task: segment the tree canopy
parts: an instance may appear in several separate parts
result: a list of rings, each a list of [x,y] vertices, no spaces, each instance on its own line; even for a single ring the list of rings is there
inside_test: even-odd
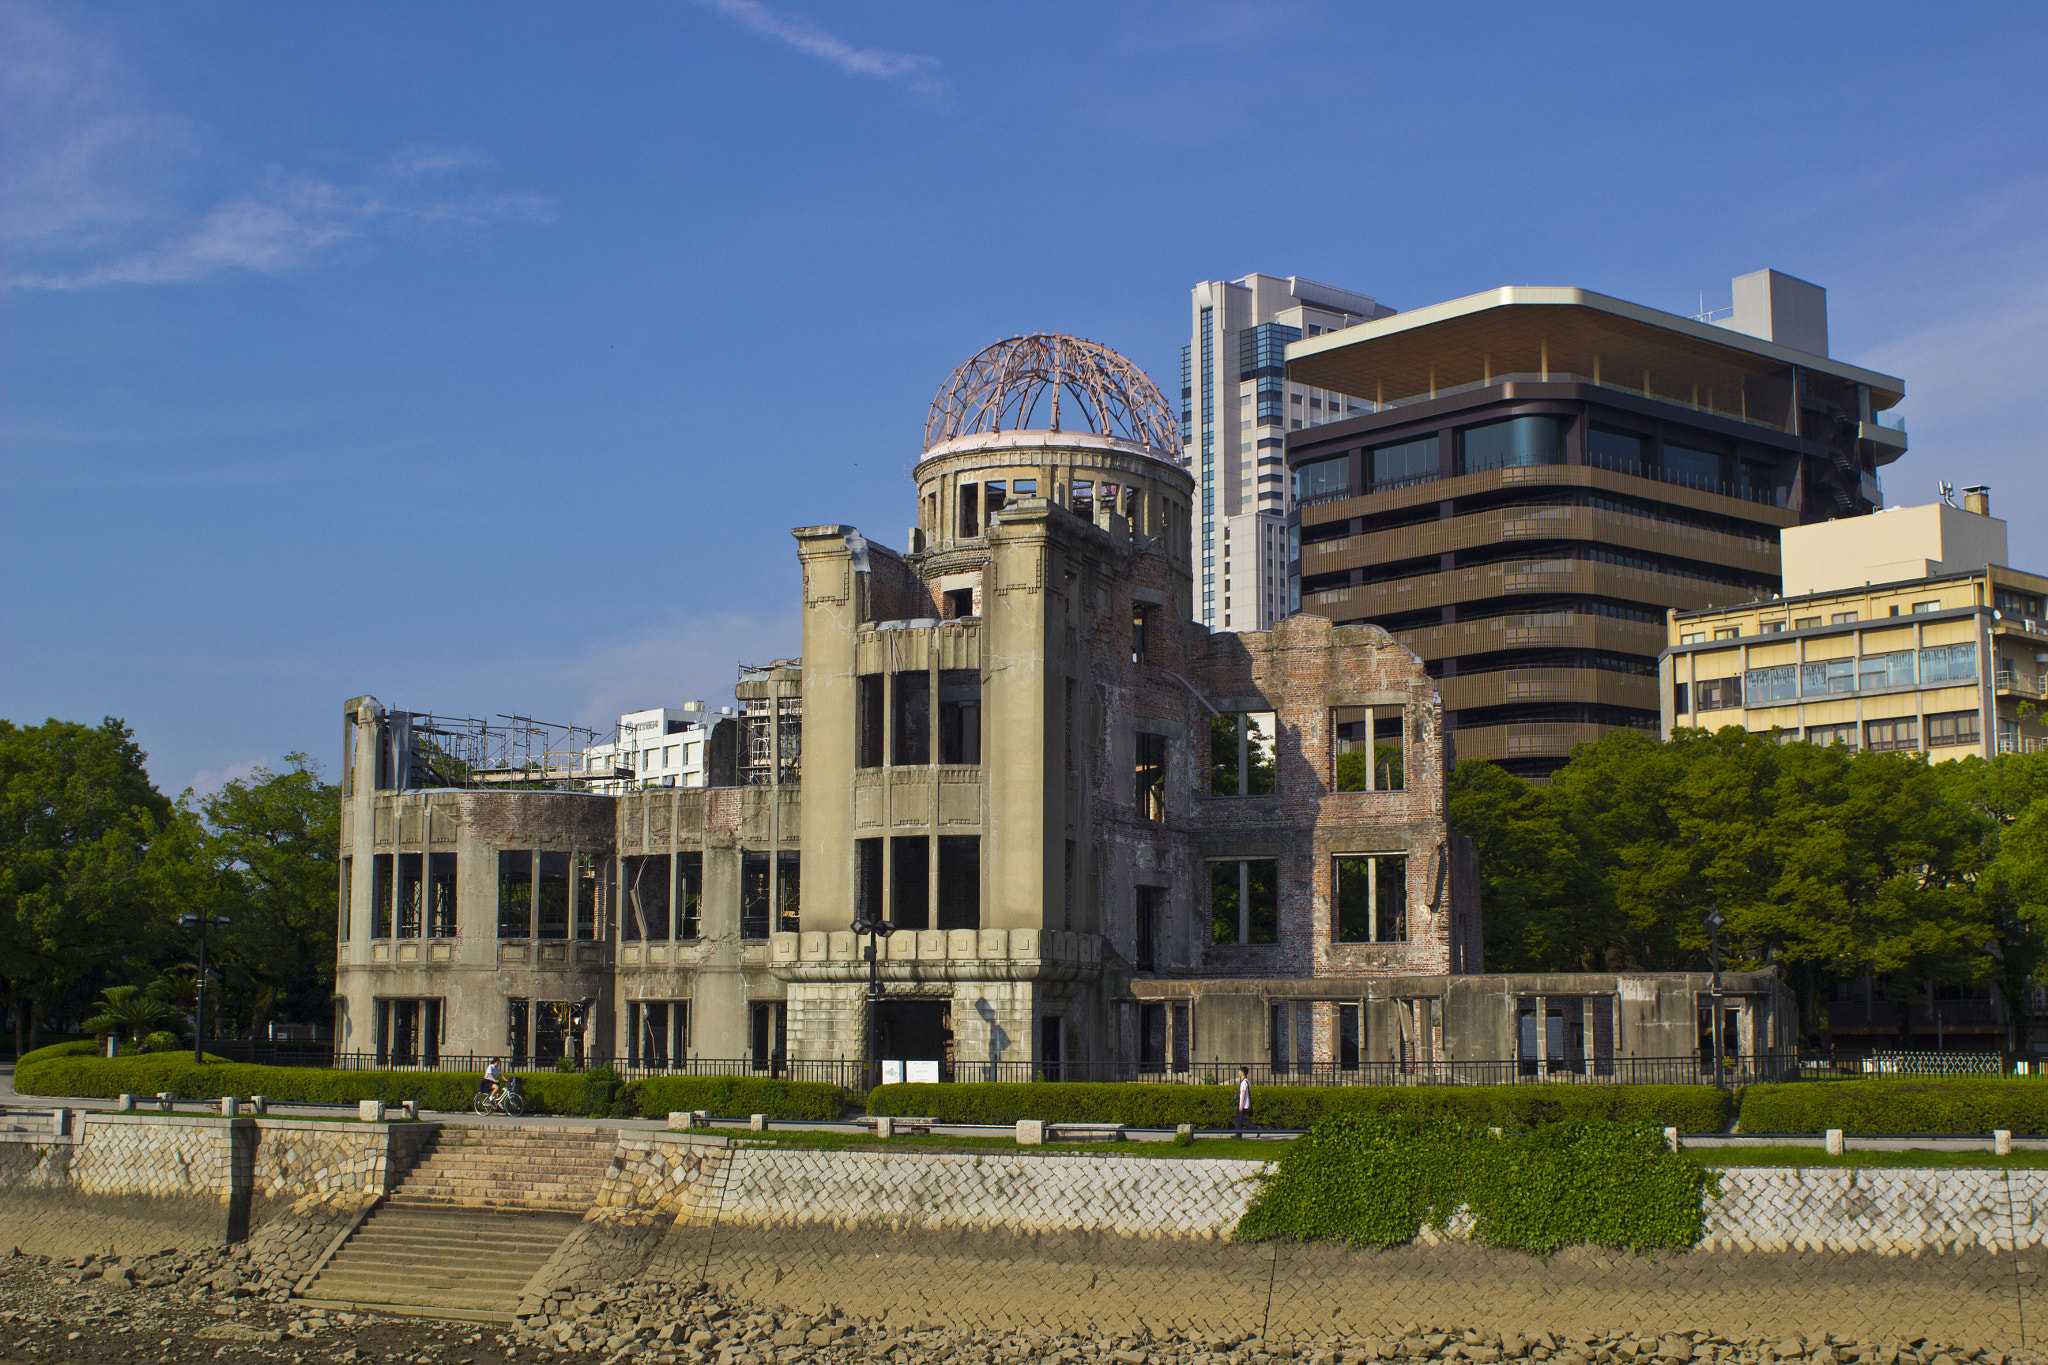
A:
[[[1459,763],[1451,782],[1450,819],[1479,847],[1486,960],[1490,970],[1676,970],[1708,967],[1708,914],[1721,913],[1723,964],[1740,970],[1778,964],[1801,997],[1811,1028],[1825,1030],[1823,1000],[1833,984],[1867,975],[1922,985],[1998,986],[2015,999],[2041,963],[2041,926],[2048,895],[2048,755],[2004,755],[1930,764],[1924,755],[1825,748],[1731,728],[1678,731],[1666,742],[1624,731],[1580,747],[1547,785],[1534,785],[1481,760]]]

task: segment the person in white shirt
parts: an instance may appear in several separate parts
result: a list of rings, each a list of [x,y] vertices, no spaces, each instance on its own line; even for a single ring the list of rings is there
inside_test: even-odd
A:
[[[1238,1077],[1237,1099],[1234,1128],[1239,1131],[1252,1127],[1251,1112],[1251,1091],[1247,1069],[1240,1065]]]
[[[488,1095],[494,1099],[499,1095],[505,1073],[500,1059],[494,1057],[486,1067],[483,1078]]]

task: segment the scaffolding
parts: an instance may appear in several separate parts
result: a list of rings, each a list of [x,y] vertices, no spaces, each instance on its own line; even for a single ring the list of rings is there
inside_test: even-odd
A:
[[[572,787],[622,776],[614,766],[593,770],[588,752],[606,739],[602,732],[575,725],[540,721],[530,716],[501,714],[494,719],[393,711],[384,719],[389,755],[395,761],[380,765],[380,772],[399,779],[378,784],[408,788]],[[618,753],[618,732],[615,726],[610,736],[614,753]]]

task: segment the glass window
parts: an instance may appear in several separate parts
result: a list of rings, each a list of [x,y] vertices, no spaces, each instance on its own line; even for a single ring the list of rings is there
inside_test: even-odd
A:
[[[1812,696],[1854,691],[1856,678],[1856,660],[1842,659],[1801,665],[1801,696]]]
[[[1760,633],[1766,634],[1775,633],[1783,633],[1786,628],[1786,622],[1782,620],[1761,622],[1759,628]]]
[[[1298,501],[1347,492],[1351,457],[1346,455],[1305,463],[1295,469],[1295,496]]]
[[[1912,614],[1923,614],[1935,612],[1941,609],[1941,602],[1937,601],[1928,601],[1916,602],[1911,605]]]
[[[1695,709],[1701,711],[1736,708],[1740,705],[1738,685],[1740,680],[1736,678],[1701,680],[1695,683],[1696,702]]]
[[[1460,433],[1463,473],[1470,473],[1499,468],[1559,464],[1563,462],[1559,418],[1528,416],[1467,429]]]
[[[1431,435],[1420,439],[1373,449],[1370,453],[1371,482],[1375,485],[1434,477],[1439,473],[1439,436]]]
[[[506,850],[499,853],[498,902],[498,934],[499,938],[520,939],[531,937],[532,878],[533,854],[526,850]]]
[[[1902,717],[1891,719],[1866,722],[1866,744],[1873,751],[1918,750],[1918,721],[1916,717]]]
[[[1914,682],[1914,652],[1909,650],[1876,655],[1864,655],[1858,662],[1858,690],[1874,690],[1898,686],[1911,686]]]
[[[1713,639],[1718,640],[1734,639],[1740,637],[1740,626],[1716,628],[1713,632]]]
[[[1813,616],[1793,619],[1792,626],[1793,630],[1801,630],[1819,627],[1822,623],[1820,616]]]
[[[1850,611],[1831,614],[1830,619],[1830,624],[1849,624],[1854,623],[1859,619],[1857,611]]]
[[[1981,741],[1980,717],[1976,710],[1964,711],[1927,716],[1927,742],[1929,748],[1961,745],[1975,745]]]
[[[1212,796],[1271,795],[1276,791],[1275,718],[1272,712],[1230,713],[1210,718],[1212,768],[1211,791]]]
[[[1333,859],[1333,939],[1340,942],[1406,942],[1406,856],[1341,855]]]
[[[1662,466],[1665,479],[1689,485],[1708,488],[1719,488],[1725,481],[1722,471],[1722,457],[1713,453],[1667,444],[1663,450]]]
[[[1751,707],[1796,700],[1798,694],[1796,665],[1787,665],[1768,669],[1752,670],[1744,676],[1744,705]]]
[[[1923,685],[1947,682],[1974,680],[1977,676],[1976,649],[1974,643],[1922,650],[1919,654],[1920,677]]]
[[[1852,724],[1837,724],[1807,727],[1806,738],[1808,742],[1824,747],[1839,745],[1852,750],[1857,746],[1856,727]]]
[[[1588,432],[1588,459],[1593,465],[1615,471],[1639,475],[1643,472],[1645,438],[1627,433],[1594,427]]]
[[[1210,863],[1211,877],[1212,945],[1277,944],[1277,859],[1219,860]]]

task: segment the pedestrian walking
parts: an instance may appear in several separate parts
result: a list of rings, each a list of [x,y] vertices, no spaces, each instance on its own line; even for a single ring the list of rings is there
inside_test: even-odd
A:
[[[1252,1122],[1251,1109],[1251,1092],[1247,1068],[1240,1066],[1238,1071],[1237,1096],[1234,1125],[1234,1130],[1241,1132],[1254,1126]]]

